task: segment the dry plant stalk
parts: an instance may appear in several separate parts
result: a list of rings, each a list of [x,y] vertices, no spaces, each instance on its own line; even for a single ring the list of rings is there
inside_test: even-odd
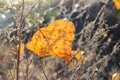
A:
[[[20,48],[21,44],[21,31],[23,30],[21,30],[24,26],[25,22],[24,24],[24,14],[23,16],[24,8],[24,0],[22,2],[22,7],[21,12],[20,21],[18,27],[18,36],[19,38],[18,42],[19,40],[18,48],[17,61],[17,65],[16,76],[16,80],[19,80],[19,75],[20,69],[19,71],[20,61],[20,54],[21,46]]]

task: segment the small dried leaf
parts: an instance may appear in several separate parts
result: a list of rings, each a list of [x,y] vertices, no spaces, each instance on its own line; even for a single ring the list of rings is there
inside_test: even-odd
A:
[[[107,37],[108,33],[107,35],[107,31],[102,31],[101,34],[105,37]]]
[[[3,58],[2,63],[6,63],[5,62],[7,59],[9,55],[10,51],[9,49],[6,49],[5,53],[3,54],[5,54]]]

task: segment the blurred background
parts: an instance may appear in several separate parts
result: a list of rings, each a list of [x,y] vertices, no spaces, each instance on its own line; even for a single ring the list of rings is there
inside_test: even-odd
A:
[[[73,55],[74,68],[69,67],[64,61],[58,58],[52,56],[48,57],[41,58],[36,55],[32,52],[26,49],[21,50],[20,63],[20,76],[19,80],[111,80],[114,73],[119,73],[120,67],[120,53],[119,55],[120,47],[120,15],[119,17],[120,11],[118,10],[117,10],[112,0],[58,0],[24,0],[24,6],[23,15],[25,18],[21,32],[21,41],[24,46],[30,40],[33,35],[37,30],[39,28],[47,26],[48,24],[56,20],[61,19],[71,21],[74,23],[76,31],[75,32],[75,39],[72,44],[74,44],[71,46],[73,50],[83,51],[84,52],[83,56],[83,60],[84,62],[82,66],[77,66],[76,61]],[[16,76],[17,58],[16,59],[17,53],[18,47],[17,47],[19,43],[18,40],[18,27],[20,24],[20,19],[22,12],[22,7],[23,5],[22,0],[0,0],[0,80],[15,80]]]

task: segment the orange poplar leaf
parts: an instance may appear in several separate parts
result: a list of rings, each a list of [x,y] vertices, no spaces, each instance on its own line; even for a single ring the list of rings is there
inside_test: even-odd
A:
[[[72,49],[71,51],[72,42],[74,39],[74,34],[75,28],[72,22],[63,20],[56,20],[56,21],[51,23],[46,27],[40,28],[33,36],[31,40],[32,41],[30,41],[26,44],[26,48],[32,51],[37,54],[37,55],[41,57],[48,56],[54,56],[62,59],[72,66],[73,65],[71,61],[72,59],[72,54],[71,56]],[[78,55],[78,59],[80,58]]]
[[[112,0],[115,5],[115,7],[118,9],[116,10],[120,10],[120,0]]]

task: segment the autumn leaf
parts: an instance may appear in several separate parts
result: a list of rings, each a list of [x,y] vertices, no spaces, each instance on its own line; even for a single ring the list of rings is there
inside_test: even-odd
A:
[[[31,40],[32,41],[30,41],[26,44],[26,48],[32,51],[37,54],[37,55],[41,57],[48,56],[54,56],[60,58],[64,60],[72,66],[73,65],[71,61],[72,61],[72,52],[75,52],[71,50],[72,42],[74,39],[74,34],[75,28],[72,22],[63,20],[56,20],[56,21],[51,23],[46,27],[40,28],[33,36]],[[77,59],[78,61],[78,58],[81,58],[78,54],[77,57],[78,55]],[[81,65],[81,62],[80,63]]]
[[[115,5],[115,7],[118,9],[116,10],[120,10],[120,0],[112,0]]]

